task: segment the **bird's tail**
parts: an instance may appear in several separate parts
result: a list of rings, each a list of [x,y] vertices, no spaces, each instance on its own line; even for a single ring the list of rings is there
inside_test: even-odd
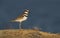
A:
[[[11,20],[8,22],[17,22],[15,20]]]
[[[17,22],[14,20],[8,20],[10,21],[5,22],[7,21],[1,22],[0,23],[0,24],[4,24],[10,22]]]

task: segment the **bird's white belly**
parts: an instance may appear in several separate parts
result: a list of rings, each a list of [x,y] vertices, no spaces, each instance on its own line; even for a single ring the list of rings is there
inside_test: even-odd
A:
[[[23,19],[17,20],[14,21],[21,22],[27,20],[27,17],[23,17]]]

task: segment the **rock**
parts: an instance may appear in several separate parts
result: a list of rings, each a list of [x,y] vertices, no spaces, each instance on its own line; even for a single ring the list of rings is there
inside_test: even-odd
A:
[[[49,33],[37,30],[27,29],[15,29],[17,30],[13,29],[15,30],[0,30],[0,38],[60,38],[60,34],[57,34]]]

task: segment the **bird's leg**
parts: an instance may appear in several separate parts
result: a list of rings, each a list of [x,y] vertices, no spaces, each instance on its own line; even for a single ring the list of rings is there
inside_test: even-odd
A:
[[[19,29],[21,29],[21,21],[19,24]]]

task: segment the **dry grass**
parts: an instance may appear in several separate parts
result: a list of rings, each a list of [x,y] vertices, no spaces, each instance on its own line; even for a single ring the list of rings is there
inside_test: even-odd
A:
[[[57,34],[49,33],[41,31],[28,29],[27,30],[23,29],[19,30],[20,29],[16,30],[15,29],[13,30],[0,30],[0,38],[60,38],[60,34]]]

